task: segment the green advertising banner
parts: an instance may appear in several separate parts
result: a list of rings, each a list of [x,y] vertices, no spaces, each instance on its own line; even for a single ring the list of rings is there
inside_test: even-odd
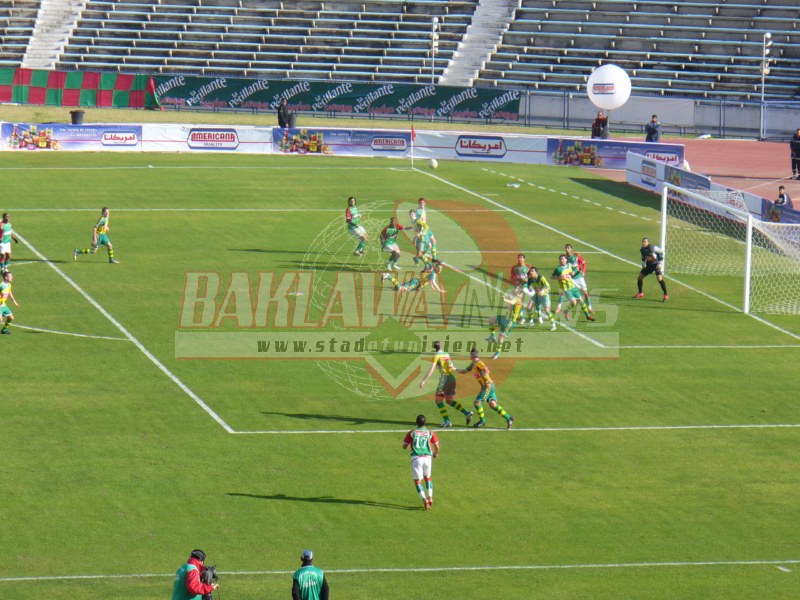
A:
[[[164,76],[158,74],[155,78],[155,92],[160,105],[167,107],[206,109],[247,109],[270,112],[275,111],[284,97],[291,112],[314,112],[377,116],[411,116],[423,118],[484,119],[500,119],[515,121],[519,119],[520,92],[516,90],[502,90],[390,83],[330,82],[295,80],[272,80],[219,77]]]

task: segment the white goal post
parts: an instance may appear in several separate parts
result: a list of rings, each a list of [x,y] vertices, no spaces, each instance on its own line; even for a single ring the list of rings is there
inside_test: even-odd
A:
[[[662,193],[661,243],[665,251],[665,271],[714,277],[723,276],[741,278],[743,287],[742,311],[746,313],[800,314],[800,224],[775,223],[762,221],[748,212],[740,192],[711,192],[704,190],[691,190],[665,183]]]

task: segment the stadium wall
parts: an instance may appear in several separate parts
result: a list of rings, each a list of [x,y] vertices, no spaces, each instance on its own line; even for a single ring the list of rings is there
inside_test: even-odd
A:
[[[626,179],[627,183],[644,190],[660,195],[663,190],[665,182],[684,188],[692,190],[718,192],[735,191],[739,193],[744,201],[749,212],[756,218],[763,221],[790,223],[800,223],[800,211],[778,206],[769,200],[743,190],[738,190],[716,183],[709,177],[692,172],[686,168],[680,166],[670,165],[645,155],[631,151],[627,153],[626,168]]]
[[[684,160],[684,146],[679,144],[657,144],[617,140],[597,140],[569,137],[553,137],[519,134],[455,132],[448,131],[378,130],[342,128],[280,128],[274,127],[164,124],[96,124],[72,125],[53,123],[19,123],[1,122],[0,127],[0,148],[5,151],[119,151],[142,152],[210,152],[270,153],[329,156],[333,155],[374,157],[506,162],[625,169],[626,154],[631,151],[647,154],[655,159],[674,165],[682,164]]]

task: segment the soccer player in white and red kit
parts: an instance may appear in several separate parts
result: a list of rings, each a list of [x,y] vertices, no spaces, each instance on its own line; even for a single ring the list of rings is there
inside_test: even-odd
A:
[[[416,419],[417,427],[406,434],[403,444],[404,450],[411,446],[411,469],[417,492],[423,501],[425,509],[429,511],[432,506],[433,493],[432,474],[432,460],[439,455],[439,442],[435,432],[430,431],[425,427],[426,419],[424,415],[418,415]],[[425,490],[422,484],[423,478],[425,482]]]

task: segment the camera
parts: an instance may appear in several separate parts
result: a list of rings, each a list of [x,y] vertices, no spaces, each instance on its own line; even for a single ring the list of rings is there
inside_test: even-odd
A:
[[[219,578],[217,574],[216,565],[209,565],[211,566],[206,566],[200,575],[200,581],[205,584],[210,584],[217,583]],[[210,593],[202,595],[202,600],[213,600],[213,595]]]
[[[217,574],[216,565],[211,565],[205,567],[200,576],[201,583],[209,584],[216,583],[219,579]]]

